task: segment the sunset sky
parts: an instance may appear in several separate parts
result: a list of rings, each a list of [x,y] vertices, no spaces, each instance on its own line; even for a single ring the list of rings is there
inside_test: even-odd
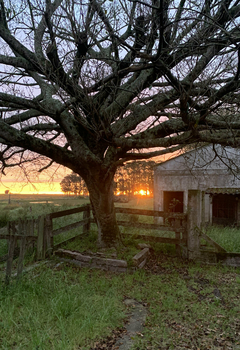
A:
[[[62,194],[60,184],[61,180],[68,174],[70,173],[70,170],[62,167],[57,166],[53,166],[42,173],[38,173],[36,170],[31,170],[26,173],[24,173],[21,169],[17,168],[8,170],[5,176],[1,174],[0,181],[0,194],[4,194],[7,189],[12,193],[29,194],[41,194],[45,193],[58,194]]]
[[[40,194],[47,193],[58,194],[62,194],[59,182],[51,182],[53,183],[45,182],[33,182],[32,184],[24,182],[19,182],[1,181],[0,186],[0,194],[4,194],[6,190],[10,190],[11,193],[32,194]]]
[[[55,194],[63,194],[61,191],[60,183],[65,176],[71,172],[70,170],[62,166],[55,164],[46,170],[40,173],[37,170],[39,169],[31,165],[25,169],[17,167],[7,169],[6,175],[0,175],[0,194],[4,194],[7,189],[12,193],[29,194],[42,194],[46,193]],[[156,157],[154,160],[158,162],[160,161],[165,161],[179,154],[179,152],[174,152],[176,153],[164,155],[160,157]]]

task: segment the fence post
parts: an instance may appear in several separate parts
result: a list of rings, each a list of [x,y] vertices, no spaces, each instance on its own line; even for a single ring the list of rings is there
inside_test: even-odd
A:
[[[43,215],[38,218],[38,232],[37,249],[37,259],[44,259],[45,257],[45,246],[44,227],[45,219],[44,215]]]
[[[91,225],[90,218],[90,205],[88,205],[90,204],[86,205],[86,209],[83,213],[83,220],[86,220],[86,223],[84,223],[83,228],[83,234],[88,234],[90,230],[90,223]]]
[[[180,219],[175,219],[174,221],[175,237],[175,238],[180,240],[181,238],[180,230],[181,226],[181,224]],[[179,256],[181,256],[181,246],[178,244],[176,244],[176,254]]]
[[[201,229],[204,229],[205,227],[205,191],[201,191]]]
[[[195,229],[196,226],[199,227],[201,226],[201,191],[199,190],[189,190],[188,193],[188,211],[187,228],[188,234],[187,243],[188,255],[188,259],[196,259],[199,255],[199,251],[200,243],[199,236]]]
[[[15,222],[11,223],[8,223],[8,234],[11,234],[11,236],[9,239],[8,250],[8,254],[6,270],[5,284],[8,285],[10,281],[12,269],[12,264],[14,255],[14,251],[15,247],[17,241],[16,232]],[[12,234],[10,233],[11,231],[12,228]]]
[[[52,226],[52,220],[50,215],[49,214],[45,216],[45,225],[44,223],[45,229],[44,227],[45,235],[44,233],[45,237],[46,251],[47,255],[51,255],[53,250],[54,243],[53,243]]]
[[[24,220],[26,221],[22,222],[19,222],[19,233],[24,236],[20,240],[20,248],[18,264],[17,269],[17,278],[19,279],[23,269],[23,263],[26,247],[26,237],[29,233],[29,221]]]

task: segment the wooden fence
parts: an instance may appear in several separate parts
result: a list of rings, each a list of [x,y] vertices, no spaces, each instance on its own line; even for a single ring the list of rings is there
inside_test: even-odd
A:
[[[44,259],[52,254],[52,252],[68,242],[73,240],[80,235],[89,232],[91,223],[96,223],[91,217],[91,209],[89,204],[81,207],[71,209],[52,213],[38,217],[37,219],[21,220],[9,222],[7,229],[7,234],[0,234],[0,239],[8,239],[8,253],[6,256],[7,263],[6,272],[6,282],[8,285],[11,275],[14,256],[18,255],[17,277],[21,275],[23,267],[23,261],[25,253],[28,249],[34,246],[36,249],[36,260]],[[132,227],[143,229],[151,229],[159,231],[168,231],[175,232],[175,238],[170,238],[158,236],[134,235],[134,238],[152,242],[169,243],[175,244],[179,253],[181,246],[187,243],[186,218],[186,214],[168,213],[159,211],[124,208],[116,208],[116,213],[131,215],[140,215],[156,217],[162,217],[169,220],[170,225],[164,225],[144,223],[128,221],[118,221],[119,226]],[[66,225],[57,229],[53,229],[53,220],[82,212],[83,216],[82,220]],[[64,232],[77,228],[82,227],[81,233],[63,242],[54,245],[54,237]],[[129,234],[124,234],[123,237],[129,237]]]
[[[41,223],[42,219],[40,216],[38,219],[24,220],[19,220],[16,222],[8,222],[7,229],[7,234],[0,233],[0,239],[4,239],[8,241],[8,254],[6,254],[6,262],[7,260],[5,283],[8,284],[11,276],[12,267],[14,256],[18,255],[17,276],[18,277],[21,275],[23,267],[23,262],[26,250],[34,246],[38,242],[39,232],[36,232],[36,229],[41,227]],[[4,256],[2,260],[4,260]]]
[[[153,236],[138,234],[134,234],[134,238],[152,242],[168,243],[175,244],[177,253],[189,259],[197,259],[201,258],[208,262],[208,257],[212,261],[216,262],[220,261],[229,265],[240,266],[240,254],[228,253],[208,236],[200,230],[202,213],[201,212],[201,192],[197,190],[188,190],[188,214],[172,213],[167,213],[162,211],[122,208],[116,207],[116,213],[128,215],[149,216],[156,219],[162,217],[166,225],[161,225],[154,223],[144,223],[137,220],[118,220],[119,226],[156,230],[159,235]],[[8,284],[10,280],[14,256],[18,255],[17,276],[19,277],[22,271],[25,252],[34,246],[36,249],[36,260],[44,259],[53,253],[53,250],[83,234],[87,234],[90,229],[90,225],[95,222],[91,217],[91,209],[89,204],[84,206],[40,216],[39,218],[30,220],[20,220],[9,223],[6,232],[0,231],[0,239],[8,240],[8,253],[5,260],[7,261],[6,272],[6,283]],[[82,220],[64,226],[54,230],[53,220],[82,212],[83,214]],[[82,232],[76,236],[63,242],[54,245],[54,237],[66,231],[77,228],[82,226]],[[202,251],[200,242],[202,238],[206,241],[215,249],[210,251]],[[175,233],[175,238],[161,237],[161,231],[171,231]],[[130,237],[130,234],[124,234],[125,237]]]
[[[180,254],[181,246],[186,245],[187,241],[187,214],[175,213],[168,213],[161,211],[150,210],[123,208],[116,208],[116,213],[120,213],[130,215],[150,216],[151,217],[157,218],[161,217],[165,219],[166,225],[143,223],[142,222],[120,221],[118,219],[118,225],[126,227],[133,227],[141,229],[147,229],[156,230],[159,232],[159,236],[140,235],[134,235],[134,238],[144,240],[150,242],[166,243],[175,244],[176,246],[177,253]],[[175,232],[175,238],[161,237],[160,234],[161,231]],[[131,234],[124,234],[123,237],[129,237]]]
[[[83,228],[82,233],[88,232],[90,227],[90,205],[85,205],[87,206],[62,211],[40,216],[36,219],[20,220],[8,222],[7,229],[1,230],[0,239],[4,239],[8,241],[8,252],[5,256],[0,257],[0,261],[7,260],[5,283],[9,285],[10,278],[12,273],[12,269],[14,257],[18,257],[17,272],[17,277],[20,277],[23,269],[23,262],[26,251],[33,248],[36,248],[36,259],[39,260],[44,259],[52,254],[54,247],[55,249],[59,246],[54,244],[54,236],[58,235],[66,231],[82,226]],[[53,220],[61,217],[79,213],[83,212],[83,219],[55,230],[53,230]],[[71,238],[75,239],[76,237]]]

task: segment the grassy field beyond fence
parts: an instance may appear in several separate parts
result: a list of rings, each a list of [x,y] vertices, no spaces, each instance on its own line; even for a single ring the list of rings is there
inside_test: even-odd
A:
[[[207,229],[206,233],[215,241],[221,246],[228,252],[231,252],[240,253],[240,228],[231,227],[215,226],[211,226]]]

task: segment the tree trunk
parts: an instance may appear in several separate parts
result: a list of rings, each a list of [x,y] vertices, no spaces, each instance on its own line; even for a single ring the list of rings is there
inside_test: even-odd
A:
[[[105,180],[102,176],[97,182],[96,179],[89,179],[86,181],[88,188],[94,217],[96,221],[98,229],[98,245],[101,247],[109,247],[116,246],[119,235],[119,229],[117,223],[115,210],[114,206],[114,202],[113,185],[114,185],[113,178]]]

